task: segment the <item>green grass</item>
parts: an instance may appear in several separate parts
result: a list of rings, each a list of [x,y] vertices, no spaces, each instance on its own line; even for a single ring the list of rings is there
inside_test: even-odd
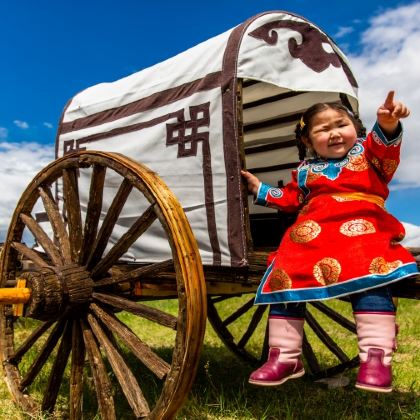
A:
[[[282,387],[264,388],[251,386],[247,382],[248,377],[254,367],[238,359],[223,345],[210,325],[208,325],[195,382],[182,409],[178,413],[177,419],[250,419],[347,419],[351,420],[370,419],[420,419],[420,302],[411,300],[399,299],[398,323],[400,324],[399,347],[394,359],[394,392],[390,394],[379,394],[363,392],[354,388],[356,369],[345,372],[342,376],[349,380],[349,385],[341,388],[328,388],[325,384],[313,382],[308,376],[287,382]],[[133,320],[129,315],[122,313],[119,317],[127,322],[165,358],[170,357],[174,334],[169,334],[148,321]],[[0,380],[0,419],[14,420],[28,418],[12,402],[4,382]],[[352,354],[357,351],[355,336],[347,334],[340,328],[319,315],[318,319],[347,352]],[[160,395],[156,380],[145,376],[147,372],[139,366],[136,370],[136,376],[148,382],[147,390],[141,387],[151,397]],[[321,343],[317,342],[308,330],[308,335],[322,363],[327,366],[334,361]],[[118,419],[132,419],[131,411],[117,389],[115,397],[120,413]],[[86,419],[99,419],[96,413],[96,404],[86,394],[84,404]],[[219,310],[227,315],[231,314],[236,305],[249,298],[244,298],[220,304]],[[264,328],[260,327],[257,335],[249,344],[249,352],[257,352],[263,338]],[[65,398],[68,393],[68,385],[64,384],[57,411],[53,418],[66,418],[59,411],[66,406]],[[176,313],[176,301],[165,301],[154,304],[169,312]],[[30,391],[42,398],[42,383],[45,379],[43,375]],[[239,332],[245,330],[249,317],[239,321],[231,327]],[[351,318],[351,312],[347,304],[337,301],[334,305]],[[32,326],[30,322],[20,324],[23,330]],[[28,356],[28,365],[36,352],[34,348],[34,353]],[[89,386],[92,392],[92,380],[88,379]],[[39,420],[49,418],[41,416],[33,419]],[[125,357],[130,360],[128,352]]]

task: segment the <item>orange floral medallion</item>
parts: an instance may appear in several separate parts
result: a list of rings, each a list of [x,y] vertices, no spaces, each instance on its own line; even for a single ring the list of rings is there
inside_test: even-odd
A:
[[[363,171],[368,169],[369,167],[369,163],[363,154],[359,154],[361,155],[351,156],[349,162],[346,166],[346,168],[352,171]]]
[[[341,266],[339,262],[334,258],[326,257],[316,263],[313,269],[313,274],[315,278],[320,284],[325,285],[333,284],[337,282],[341,271]]]
[[[384,159],[382,166],[383,168],[384,173],[388,175],[392,175],[396,170],[398,165],[398,163],[396,160],[388,159]]]
[[[301,223],[300,223],[293,228],[290,233],[290,237],[293,242],[298,243],[306,243],[316,238],[321,232],[321,228],[319,224],[312,220],[307,220]]]
[[[369,267],[369,272],[372,274],[386,274],[393,271],[402,265],[402,261],[398,260],[392,262],[388,262],[382,257],[378,257],[373,259]]]
[[[374,226],[371,222],[364,219],[355,219],[344,223],[340,227],[340,231],[343,235],[351,237],[356,236],[373,233],[377,232]]]
[[[371,163],[378,169],[382,168],[381,167],[381,164],[378,158],[374,157],[371,159]]]
[[[306,181],[307,184],[315,181],[321,177],[322,175],[319,173],[315,173],[311,170],[309,170],[308,173]]]
[[[289,289],[292,287],[292,282],[290,278],[284,269],[278,268],[276,268],[272,271],[269,282],[269,286],[271,291],[276,291],[280,290]]]

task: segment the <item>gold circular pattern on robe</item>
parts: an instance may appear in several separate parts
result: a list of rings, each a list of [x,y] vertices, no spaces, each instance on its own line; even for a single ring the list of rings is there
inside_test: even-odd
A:
[[[316,238],[321,232],[321,228],[319,224],[312,220],[307,220],[297,225],[291,230],[290,235],[291,240],[296,243],[306,243]]]
[[[350,160],[349,162],[346,166],[346,168],[352,171],[363,171],[368,169],[369,167],[369,163],[365,157],[365,156],[361,154],[362,155],[352,156],[351,155]]]
[[[308,213],[309,209],[309,204],[307,204],[303,206],[299,213],[300,215],[304,215]]]
[[[341,271],[341,266],[339,262],[335,259],[330,257],[326,257],[316,263],[313,269],[313,274],[315,278],[320,284],[325,285],[333,284],[337,282]]]
[[[398,164],[396,160],[388,159],[384,159],[382,166],[383,168],[384,173],[388,175],[391,175],[396,171]]]
[[[402,261],[398,260],[390,262],[388,262],[382,257],[378,257],[373,259],[369,267],[369,272],[372,274],[386,274],[393,271],[402,265]]]
[[[307,176],[306,182],[307,184],[315,181],[321,177],[322,175],[319,173],[315,173],[311,170],[309,170]]]
[[[379,159],[375,157],[374,156],[371,160],[371,162],[376,168],[380,169],[381,165]]]
[[[340,233],[346,236],[350,237],[362,235],[366,234],[375,233],[376,229],[372,223],[364,219],[355,219],[344,223],[340,227]]]
[[[269,282],[269,286],[271,291],[276,291],[280,290],[289,289],[292,287],[292,282],[290,278],[284,269],[278,268],[276,268],[272,271]]]

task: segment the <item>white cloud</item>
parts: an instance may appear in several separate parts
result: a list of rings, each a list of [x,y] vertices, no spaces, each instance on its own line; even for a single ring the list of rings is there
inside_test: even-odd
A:
[[[4,240],[11,217],[18,201],[23,192],[35,175],[38,172],[54,159],[54,149],[53,145],[43,145],[36,143],[22,143],[0,142],[0,169],[1,189],[0,212],[0,241]]]
[[[27,129],[29,128],[29,124],[25,121],[19,120],[15,120],[13,121],[16,126],[22,129]]]
[[[52,124],[48,122],[44,122],[43,125],[48,128],[51,129],[53,128],[53,124]]]
[[[8,135],[8,131],[7,128],[3,127],[0,127],[0,140],[2,140],[7,139]]]
[[[406,235],[403,241],[402,242],[403,245],[407,247],[420,247],[420,226],[418,226],[411,224],[407,223],[403,223],[404,227],[406,231]]]
[[[420,57],[418,50],[420,43],[420,2],[409,5],[387,10],[380,15],[372,18],[369,26],[361,35],[362,51],[356,55],[347,55],[360,86],[359,95],[362,119],[368,129],[375,121],[377,108],[383,101],[388,91],[396,90],[396,99],[404,102],[411,110],[411,116],[403,121],[405,132],[400,165],[394,179],[398,181],[397,188],[420,187],[420,146],[418,138],[420,131]]]
[[[334,38],[338,38],[337,39],[345,36],[355,31],[353,27],[346,26],[344,27],[339,27],[338,30],[334,36]]]

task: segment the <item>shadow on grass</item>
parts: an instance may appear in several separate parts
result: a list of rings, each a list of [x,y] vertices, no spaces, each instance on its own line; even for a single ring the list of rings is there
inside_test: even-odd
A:
[[[396,419],[418,419],[420,411],[418,392],[394,392],[390,394],[379,394],[360,391],[354,388],[356,369],[344,373],[351,381],[347,387],[330,389],[324,385],[312,381],[308,376],[287,382],[279,387],[257,387],[246,383],[253,368],[237,359],[223,348],[204,345],[195,382],[186,403],[178,415],[177,419],[335,419],[367,419],[371,420]]]

